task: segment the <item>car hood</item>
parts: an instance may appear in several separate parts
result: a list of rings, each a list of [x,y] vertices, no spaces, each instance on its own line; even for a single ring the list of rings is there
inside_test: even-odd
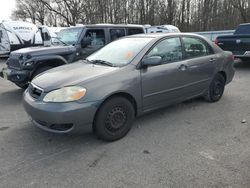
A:
[[[75,49],[75,47],[73,46],[51,46],[47,47],[43,46],[39,46],[35,47],[32,47],[24,48],[17,50],[11,53],[14,54],[19,54],[17,55],[26,54],[30,54],[31,56],[42,55],[59,54],[65,54],[72,53]]]
[[[119,69],[118,67],[110,67],[102,65],[98,65],[88,64],[81,62],[77,62],[79,63],[75,63],[54,68],[50,70],[39,75],[32,80],[32,83],[39,87],[41,87],[46,92],[66,86],[76,85],[88,80],[99,77],[105,74],[107,74]]]

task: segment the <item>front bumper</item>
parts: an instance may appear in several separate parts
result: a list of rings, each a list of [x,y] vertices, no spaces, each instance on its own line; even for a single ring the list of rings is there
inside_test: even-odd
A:
[[[27,89],[24,93],[23,100],[24,107],[26,111],[31,118],[33,123],[38,127],[46,131],[57,133],[65,133],[82,130],[86,128],[86,126],[91,126],[93,122],[95,114],[100,103],[99,101],[97,102],[79,103],[75,102],[63,103],[45,103],[34,99],[29,93]]]
[[[1,72],[0,71],[0,76],[5,79],[18,84],[27,84],[29,79],[30,72],[27,70],[19,70],[7,68],[3,68]]]

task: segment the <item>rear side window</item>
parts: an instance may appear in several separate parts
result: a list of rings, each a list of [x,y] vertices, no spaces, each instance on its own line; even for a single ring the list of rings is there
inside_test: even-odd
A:
[[[186,57],[188,59],[197,57],[206,56],[210,54],[212,54],[212,50],[206,42],[201,39],[197,38],[189,37],[183,37],[184,46]]]
[[[143,30],[144,29],[138,28],[128,28],[128,35],[132,35],[144,33]]]
[[[103,29],[90,29],[86,31],[85,37],[90,39],[91,43],[90,46],[104,46],[105,44],[105,34]]]
[[[111,41],[113,41],[122,37],[125,36],[125,29],[110,29],[110,37]]]
[[[149,57],[156,56],[160,56],[162,59],[162,63],[165,64],[180,61],[182,60],[182,47],[181,43],[180,38],[168,38],[170,39],[165,39],[157,44],[157,45],[153,47],[153,49],[149,52],[147,56]]]

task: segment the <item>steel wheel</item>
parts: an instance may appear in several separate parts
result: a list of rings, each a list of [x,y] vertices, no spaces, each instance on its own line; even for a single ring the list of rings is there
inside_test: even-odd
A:
[[[116,97],[111,99],[110,99],[103,104],[98,111],[96,116],[95,119],[93,127],[94,133],[101,139],[108,141],[114,141],[120,139],[126,135],[131,128],[134,120],[135,115],[135,111],[133,106],[131,102],[125,98],[121,97]]]

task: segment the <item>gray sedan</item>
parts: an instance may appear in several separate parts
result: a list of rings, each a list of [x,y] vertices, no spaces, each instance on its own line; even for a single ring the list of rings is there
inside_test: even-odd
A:
[[[24,107],[35,125],[44,130],[57,133],[67,133],[73,131],[78,131],[87,126],[91,126],[94,133],[100,138],[107,141],[112,141],[117,140],[123,137],[127,134],[131,127],[135,117],[146,113],[175,103],[179,103],[197,97],[202,97],[210,102],[216,102],[220,100],[223,94],[225,85],[232,81],[234,74],[233,64],[234,60],[232,53],[223,51],[219,47],[199,35],[180,33],[182,34],[164,34],[136,35],[120,39],[109,44],[86,59],[80,62],[56,68],[41,74],[32,81],[24,94]]]

